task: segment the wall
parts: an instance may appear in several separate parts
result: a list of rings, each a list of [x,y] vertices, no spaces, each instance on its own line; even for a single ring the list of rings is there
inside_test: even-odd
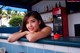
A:
[[[50,11],[53,7],[54,9],[57,2],[58,6],[60,1],[61,6],[63,7],[67,6],[65,4],[65,0],[57,1],[59,0],[55,1],[57,0],[52,1],[54,0],[47,1],[49,0],[44,0],[32,6],[32,10],[35,11],[42,12],[46,11],[46,7],[47,5]]]
[[[7,40],[1,39],[0,40],[0,48],[4,47],[5,48],[7,53],[79,53],[80,52],[80,48],[70,47],[64,46],[52,45],[42,44],[36,43],[24,42],[18,41],[11,43],[7,42]]]
[[[68,22],[69,32],[69,36],[71,36],[75,37],[75,33],[74,24],[80,24],[80,13],[75,13],[73,14],[69,14],[68,17]]]
[[[42,20],[43,18],[44,22],[48,22],[49,19],[54,18],[52,16],[52,12],[47,12],[49,13],[41,14]],[[53,23],[44,23],[47,25],[51,27],[53,31]]]

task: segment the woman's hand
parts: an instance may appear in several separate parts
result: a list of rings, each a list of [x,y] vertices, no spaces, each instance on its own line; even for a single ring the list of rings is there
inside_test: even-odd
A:
[[[26,36],[27,40],[29,40],[29,42],[34,42],[33,38],[33,34],[36,32],[31,32],[27,31],[27,35]]]
[[[30,34],[29,33],[29,31],[25,31],[26,35]]]

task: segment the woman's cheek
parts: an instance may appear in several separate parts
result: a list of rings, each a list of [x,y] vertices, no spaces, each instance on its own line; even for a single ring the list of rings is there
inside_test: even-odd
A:
[[[34,27],[38,26],[34,23],[31,25]]]
[[[26,23],[26,27],[28,30],[28,25]]]

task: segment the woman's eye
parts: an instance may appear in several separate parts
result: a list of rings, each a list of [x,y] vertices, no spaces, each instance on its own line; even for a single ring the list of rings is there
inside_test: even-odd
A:
[[[35,20],[31,21],[34,22],[35,22]]]

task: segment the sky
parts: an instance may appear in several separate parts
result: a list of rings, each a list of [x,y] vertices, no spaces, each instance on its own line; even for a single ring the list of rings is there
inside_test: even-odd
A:
[[[10,9],[15,11],[26,12],[27,12],[27,9],[19,8],[7,6],[6,6],[1,9],[6,10]],[[3,5],[0,5],[0,9],[2,6]]]

